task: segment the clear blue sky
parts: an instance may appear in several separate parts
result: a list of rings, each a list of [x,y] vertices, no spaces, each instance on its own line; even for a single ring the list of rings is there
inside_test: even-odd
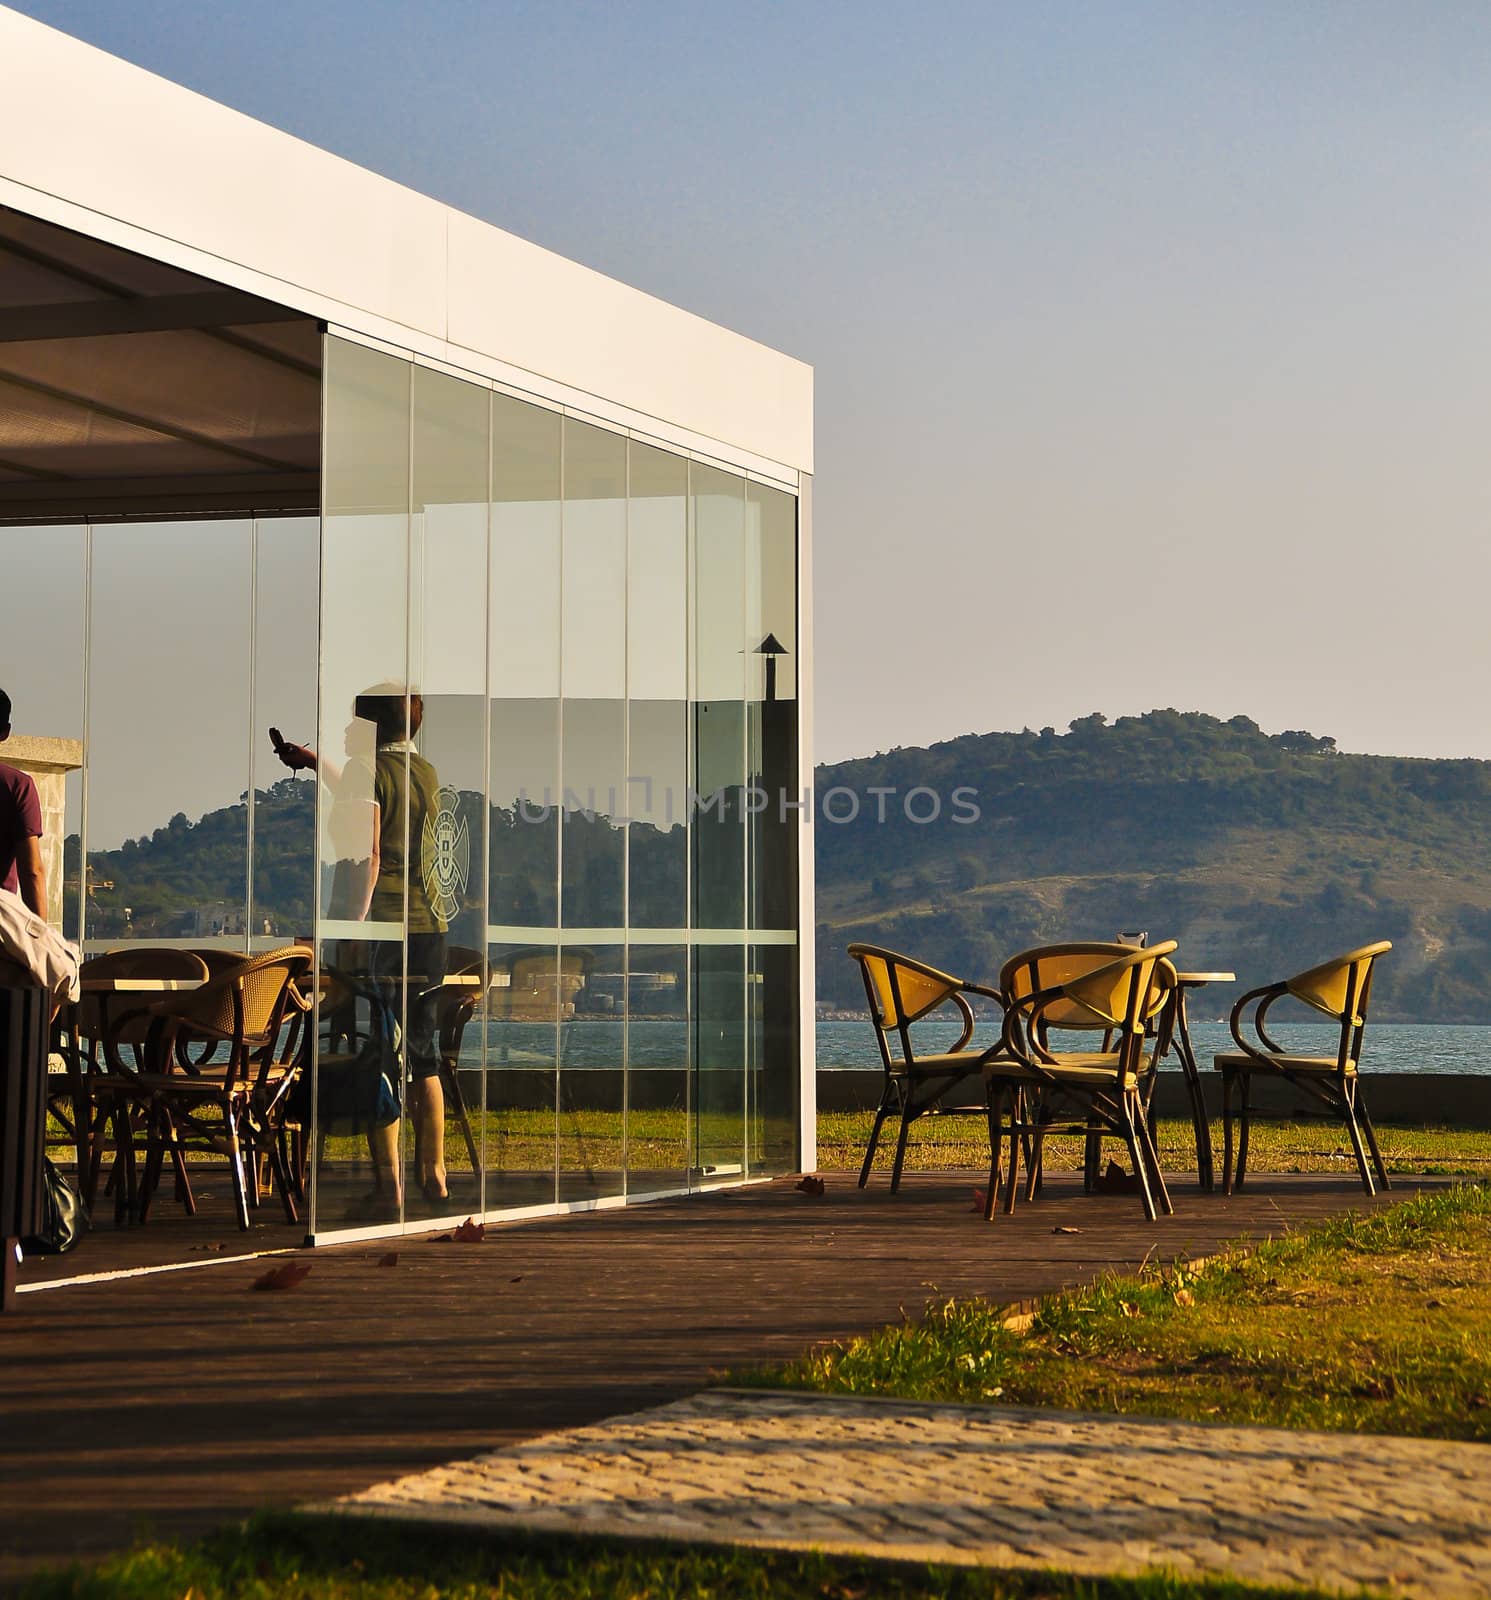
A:
[[[1485,608],[1491,565],[1491,314],[1491,6],[1393,3],[1107,4],[525,4],[319,0],[18,0],[21,10],[504,227],[813,362],[818,372],[818,751],[828,759],[977,730],[1176,705],[1335,734],[1345,748],[1491,756]]]

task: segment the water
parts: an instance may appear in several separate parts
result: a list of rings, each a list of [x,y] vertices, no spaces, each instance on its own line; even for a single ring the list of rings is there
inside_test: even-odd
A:
[[[1367,1071],[1491,1075],[1491,1027],[1471,1025],[1371,1024],[1366,1031],[1362,1063]],[[881,1061],[869,1021],[820,1021],[817,1025],[817,1060],[819,1069],[880,1068]],[[1331,1024],[1281,1024],[1269,1030],[1281,1045],[1300,1054],[1334,1055],[1340,1032]],[[1225,1022],[1192,1022],[1191,1035],[1200,1068],[1207,1071],[1215,1054],[1236,1049]],[[919,1049],[946,1049],[956,1042],[959,1027],[925,1024],[912,1031]],[[994,1042],[989,1029],[981,1026],[974,1038]],[[1179,1070],[1173,1057],[1164,1065]]]

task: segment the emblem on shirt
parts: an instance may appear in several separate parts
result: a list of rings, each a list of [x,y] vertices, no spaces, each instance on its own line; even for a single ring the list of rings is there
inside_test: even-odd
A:
[[[458,910],[469,878],[470,860],[470,842],[468,826],[461,810],[461,797],[456,789],[444,785],[436,791],[436,807],[425,816],[421,840],[421,863],[424,888],[431,907],[441,919],[449,921]]]

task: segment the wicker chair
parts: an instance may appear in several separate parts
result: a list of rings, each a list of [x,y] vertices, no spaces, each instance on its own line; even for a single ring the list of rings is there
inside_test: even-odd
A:
[[[1223,1074],[1224,1194],[1245,1181],[1251,1113],[1251,1079],[1259,1074],[1282,1078],[1309,1095],[1346,1123],[1364,1190],[1370,1197],[1375,1191],[1373,1168],[1380,1188],[1391,1187],[1360,1084],[1359,1068],[1374,965],[1393,945],[1380,940],[1280,981],[1250,991],[1237,1000],[1229,1024],[1239,1051],[1216,1055],[1215,1067]],[[1339,1027],[1338,1048],[1332,1056],[1308,1056],[1285,1051],[1266,1032],[1267,1015],[1276,1001],[1287,996],[1330,1018]],[[1240,1128],[1235,1177],[1233,1170],[1232,1102],[1235,1085],[1241,1087]],[[1253,1006],[1250,1039],[1245,1012]]]
[[[900,1125],[890,1184],[893,1193],[899,1189],[911,1123],[935,1115],[991,1115],[983,1099],[958,1100],[960,1091],[980,1084],[985,1052],[971,1046],[976,1021],[968,996],[974,994],[994,1003],[1003,1013],[1004,999],[998,991],[964,981],[907,956],[882,948],[859,943],[848,946],[848,953],[860,966],[885,1077],[859,1180],[861,1189],[868,1183],[884,1121],[898,1114]],[[921,1052],[912,1039],[911,1027],[947,1004],[957,1009],[962,1031],[949,1050]],[[991,1145],[997,1148],[998,1140],[991,1123]]]
[[[1001,1050],[988,1056],[984,1068],[992,1129],[998,1126],[1002,1099],[1009,1098],[1009,1171],[1003,1186],[1006,1211],[1013,1210],[1020,1138],[1028,1135],[1026,1199],[1039,1192],[1044,1138],[1053,1133],[1079,1134],[1086,1140],[1085,1170],[1090,1187],[1102,1136],[1121,1136],[1128,1150],[1147,1218],[1173,1211],[1147,1123],[1140,1087],[1160,1044],[1155,1028],[1175,986],[1175,970],[1165,958],[1178,947],[1173,940],[1144,948],[1097,944],[1068,944],[1031,949],[1007,961],[1000,978],[1007,1011]],[[1051,1030],[1091,1030],[1103,1034],[1097,1051],[1062,1050],[1051,1039]],[[1001,1148],[996,1141],[991,1148],[991,1178],[986,1200],[986,1218],[993,1215],[997,1179],[1001,1173]],[[1061,1124],[1059,1113],[1075,1101],[1081,1120]]]
[[[227,1155],[238,1223],[244,1231],[249,1227],[250,1184],[248,1178],[260,1153],[267,1158],[289,1222],[297,1220],[294,1183],[269,1113],[284,1100],[296,1066],[279,1047],[289,1009],[302,1003],[294,983],[311,969],[312,954],[303,947],[291,947],[242,962],[189,993],[170,997],[151,1006],[144,1067],[132,1081],[126,1097],[145,1111],[149,1136],[146,1168],[138,1203],[139,1221],[145,1221],[167,1149],[179,1168],[184,1150],[194,1146]]]

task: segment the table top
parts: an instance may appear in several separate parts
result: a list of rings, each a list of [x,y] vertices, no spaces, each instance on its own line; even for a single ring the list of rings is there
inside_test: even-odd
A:
[[[1198,986],[1214,982],[1236,982],[1236,973],[1229,971],[1178,971],[1177,976],[1178,982],[1184,986]]]
[[[200,988],[206,980],[197,978],[169,978],[84,976],[79,980],[82,993],[114,993],[161,994],[177,991],[188,991]]]

